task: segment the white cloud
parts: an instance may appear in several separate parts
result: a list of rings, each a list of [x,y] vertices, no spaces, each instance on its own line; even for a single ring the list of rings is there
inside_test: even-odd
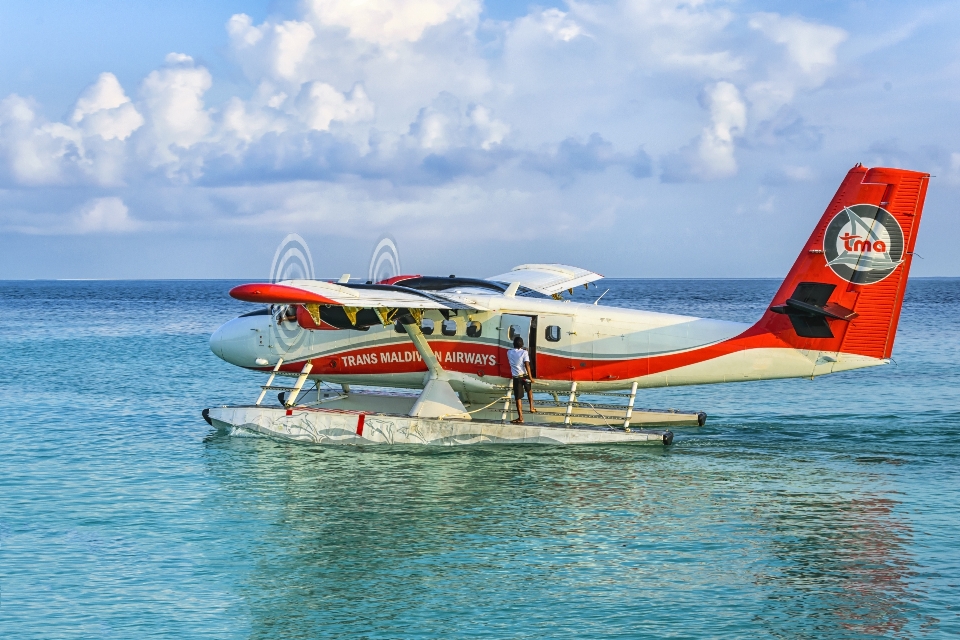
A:
[[[252,18],[246,14],[234,14],[228,21],[226,27],[228,33],[236,46],[247,48],[255,45],[261,41],[263,37],[263,30],[253,26]]]
[[[67,158],[82,154],[82,141],[80,132],[62,123],[48,123],[38,116],[32,102],[14,94],[0,101],[0,149],[6,162],[7,170],[14,180],[25,185],[46,185],[63,183],[67,178]]]
[[[276,35],[276,53],[273,63],[276,74],[280,77],[286,79],[293,79],[296,75],[298,65],[302,62],[308,51],[310,44],[315,36],[313,28],[308,23],[297,21],[286,21],[274,27]]]
[[[357,85],[347,94],[340,93],[330,85],[320,82],[313,82],[306,86],[300,96],[301,111],[305,122],[309,128],[321,131],[328,131],[332,122],[354,123],[373,119],[374,114],[374,105],[368,98],[361,85]]]
[[[480,144],[481,148],[488,149],[503,142],[504,138],[509,134],[511,128],[507,124],[494,118],[490,109],[482,105],[476,105],[469,111],[468,116],[472,125],[478,133],[481,139]]]
[[[440,153],[450,150],[474,149],[488,151],[492,150],[503,143],[510,130],[510,126],[496,118],[491,109],[484,105],[475,104],[468,106],[465,113],[456,97],[448,93],[442,93],[429,106],[422,109],[415,120],[410,126],[406,140],[428,153]]]
[[[783,167],[783,172],[785,176],[794,181],[803,182],[807,182],[813,180],[815,176],[814,170],[807,166],[799,166],[787,165]]]
[[[480,5],[476,0],[309,0],[300,15],[270,18],[257,26],[249,15],[235,14],[225,23],[232,49],[253,87],[250,97],[230,96],[208,107],[205,100],[214,78],[188,54],[175,52],[141,82],[138,102],[131,101],[113,74],[105,72],[81,94],[66,123],[42,121],[28,101],[9,105],[3,136],[10,176],[24,184],[60,184],[87,180],[101,185],[119,184],[130,175],[165,177],[181,186],[201,177],[222,181],[268,169],[280,175],[390,175],[397,179],[424,179],[420,164],[430,155],[444,180],[491,170],[493,158],[539,157],[544,149],[595,135],[613,147],[605,152],[622,164],[641,146],[662,157],[682,146],[665,168],[666,179],[702,180],[737,174],[736,141],[748,135],[747,121],[763,124],[764,145],[779,142],[771,132],[805,126],[800,115],[778,111],[800,92],[820,84],[836,65],[836,50],[846,33],[835,27],[770,13],[747,15],[751,30],[726,32],[738,19],[733,5],[720,1],[622,0],[609,4],[570,3],[567,10],[537,8],[511,22],[485,24],[482,43],[478,29]],[[781,49],[781,59],[749,59],[733,36]],[[696,110],[696,86],[711,121],[688,146],[690,130],[670,125],[702,117]],[[572,162],[563,173],[567,179],[597,164]],[[645,151],[637,162],[636,176],[650,173]],[[745,87],[746,103],[736,86]],[[624,106],[639,105],[632,115]]]
[[[205,138],[212,128],[213,124],[210,111],[204,105],[203,96],[212,84],[212,77],[206,68],[195,65],[191,57],[183,54],[171,53],[166,57],[167,67],[151,72],[144,80],[140,90],[144,111],[148,117],[149,137],[147,141],[148,154],[151,158],[153,166],[178,163],[180,150],[188,149]]]
[[[835,69],[837,60],[836,50],[848,37],[847,32],[837,27],[806,21],[796,16],[785,17],[774,13],[760,13],[753,15],[749,21],[749,26],[783,48],[786,54],[785,58],[775,57],[768,61],[766,77],[757,79],[745,91],[759,118],[770,117],[782,106],[793,101],[798,90],[820,87]]]
[[[702,132],[698,150],[700,162],[695,171],[706,179],[727,177],[737,174],[737,164],[734,155],[734,140],[743,134],[747,124],[746,107],[737,88],[729,82],[719,82],[705,90],[706,99],[711,115],[711,124]]]
[[[540,17],[541,23],[545,31],[556,39],[564,42],[568,42],[583,34],[581,27],[573,20],[569,18],[567,13],[554,8],[543,11]]]
[[[233,97],[228,102],[222,113],[222,123],[223,129],[227,134],[235,136],[238,140],[244,143],[249,143],[261,137],[267,133],[281,133],[287,129],[287,124],[283,117],[276,113],[271,113],[264,109],[251,105],[239,98]],[[273,108],[272,103],[279,96],[273,96],[267,100],[267,106]]]
[[[105,72],[100,74],[97,81],[82,92],[76,103],[71,120],[76,123],[80,122],[84,117],[102,110],[111,110],[130,102],[118,80],[112,73]]]
[[[785,46],[790,59],[807,75],[818,76],[836,64],[836,48],[849,37],[846,31],[837,27],[810,22],[796,16],[785,17],[775,13],[757,13],[749,21],[750,27],[761,32],[773,41]]]
[[[79,234],[100,233],[122,233],[134,231],[143,225],[129,216],[129,209],[119,197],[104,197],[91,200],[81,208],[73,223],[72,231]]]
[[[105,73],[81,93],[71,112],[69,123],[48,121],[40,115],[35,104],[29,100],[13,94],[0,102],[0,156],[6,160],[6,170],[15,182],[25,185],[61,185],[91,183],[103,186],[116,186],[122,184],[127,154],[124,142],[145,123],[143,118],[126,95],[114,75]]]
[[[205,68],[194,66],[192,58],[181,54],[171,54],[167,56],[168,64],[177,65],[151,72],[144,81],[141,90],[145,106],[151,117],[150,122],[160,144],[173,145],[187,148],[198,142],[211,130],[211,117],[203,102],[203,95],[212,85],[212,77]]]
[[[478,0],[367,0],[361,3],[354,0],[310,0],[308,4],[315,19],[322,25],[345,28],[350,36],[381,45],[390,45],[406,42],[414,42],[420,39],[426,29],[442,24],[452,19],[474,21],[479,15],[481,6]]]
[[[144,118],[133,105],[114,74],[107,72],[100,74],[97,81],[86,89],[77,100],[71,119],[72,124],[83,129],[87,135],[98,135],[106,140],[124,140],[144,124]]]
[[[45,212],[41,212],[18,216],[5,212],[0,217],[0,228],[30,235],[58,236],[128,233],[143,229],[146,225],[130,216],[128,208],[120,197],[110,197],[91,198],[64,214]]]
[[[738,167],[735,155],[735,141],[744,134],[747,124],[747,108],[737,87],[730,82],[722,81],[704,88],[703,100],[710,113],[710,124],[703,129],[699,137],[678,153],[668,158],[665,179],[669,181],[708,180],[727,178],[736,175]]]
[[[745,13],[744,5],[726,0],[625,0],[570,2],[562,9],[535,6],[514,20],[480,20],[480,3],[474,0],[383,1],[307,0],[300,4],[283,3],[261,24],[241,13],[225,20],[230,54],[242,72],[214,76],[186,52],[170,54],[162,66],[125,90],[109,71],[76,85],[93,81],[61,119],[50,114],[64,111],[13,95],[0,102],[0,197],[6,229],[30,227],[30,215],[53,215],[52,228],[98,232],[155,229],[174,217],[186,234],[204,225],[258,227],[337,220],[329,234],[364,233],[402,219],[411,236],[439,233],[436,221],[455,212],[496,220],[481,231],[495,238],[511,220],[537,220],[543,202],[558,229],[600,228],[624,213],[619,202],[634,202],[624,223],[679,206],[665,196],[696,191],[645,179],[658,173],[664,182],[721,180],[701,189],[725,203],[738,185],[751,183],[745,211],[756,210],[755,188],[762,183],[781,210],[791,201],[777,190],[816,187],[838,155],[861,161],[871,141],[865,125],[851,132],[848,87],[828,81],[842,73],[860,83],[845,31],[807,17]],[[860,92],[854,104],[895,112],[896,89],[871,102]],[[890,77],[896,88],[909,86],[900,77]],[[943,141],[944,149],[959,149],[960,143]],[[939,166],[951,165],[945,151]]]

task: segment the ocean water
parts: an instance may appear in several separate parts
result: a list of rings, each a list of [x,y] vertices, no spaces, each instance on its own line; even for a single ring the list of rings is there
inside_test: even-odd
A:
[[[262,378],[227,365],[211,354],[206,341],[217,325],[250,308],[226,297],[232,281],[0,282],[0,638],[700,638],[936,638],[960,635],[960,280],[929,279],[910,282],[895,350],[896,365],[820,378],[643,391],[637,405],[703,410],[710,415],[706,428],[678,429],[673,447],[518,447],[449,449],[325,448],[218,434],[200,418],[204,406],[252,401]],[[772,280],[610,280],[577,296],[585,299],[609,288],[605,303],[743,321],[757,318],[779,284]]]

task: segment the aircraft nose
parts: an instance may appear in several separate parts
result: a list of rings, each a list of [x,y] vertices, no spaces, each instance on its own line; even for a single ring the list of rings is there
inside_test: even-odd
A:
[[[257,350],[259,330],[263,329],[260,321],[262,316],[236,318],[224,324],[213,333],[210,339],[210,347],[212,352],[225,361],[238,366],[251,368],[259,366]]]
[[[209,342],[210,349],[216,356],[222,359],[225,359],[223,355],[221,344],[223,335],[223,331],[225,324],[214,331],[214,332],[211,336]]]

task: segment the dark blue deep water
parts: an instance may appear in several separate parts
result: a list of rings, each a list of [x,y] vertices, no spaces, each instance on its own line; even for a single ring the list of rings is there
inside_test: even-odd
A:
[[[444,638],[771,637],[775,638],[946,637],[960,633],[960,281],[930,279],[910,283],[895,351],[896,365],[816,379],[644,391],[638,405],[704,410],[711,416],[705,429],[680,429],[674,446],[557,448],[528,446],[452,450],[324,448],[218,435],[199,416],[204,406],[252,401],[262,379],[218,361],[207,348],[208,336],[219,324],[249,308],[226,297],[230,282],[0,282],[0,638]],[[772,280],[689,281],[601,281],[611,304],[745,321],[757,318],[779,284]]]

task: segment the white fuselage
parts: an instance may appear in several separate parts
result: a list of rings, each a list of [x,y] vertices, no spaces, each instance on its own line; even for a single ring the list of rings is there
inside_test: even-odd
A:
[[[530,350],[538,391],[564,391],[576,380],[581,391],[629,388],[634,381],[641,387],[653,387],[812,376],[848,369],[884,364],[885,360],[835,352],[794,349],[771,334],[750,335],[750,325],[685,316],[541,298],[509,296],[467,289],[443,295],[484,311],[460,311],[445,323],[440,311],[424,311],[424,334],[434,325],[427,339],[455,390],[468,394],[491,394],[507,382],[510,376],[505,354],[515,335],[520,335]],[[425,384],[426,367],[406,332],[398,332],[393,324],[360,330],[305,330],[294,320],[278,320],[273,314],[245,315],[226,323],[210,338],[211,349],[221,358],[240,367],[268,371],[283,357],[285,371],[298,371],[307,360],[313,365],[310,377],[334,383],[419,388]],[[468,336],[468,324],[475,328]]]

